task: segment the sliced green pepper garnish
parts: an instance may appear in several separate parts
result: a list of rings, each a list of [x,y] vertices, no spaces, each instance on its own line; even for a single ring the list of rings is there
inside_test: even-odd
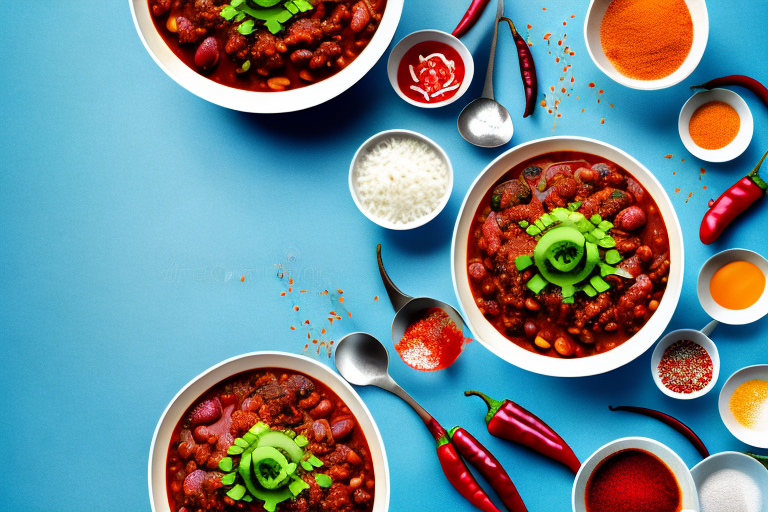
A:
[[[548,283],[540,274],[536,274],[527,282],[527,286],[530,290],[536,294],[540,293],[547,285]]]
[[[518,271],[524,270],[532,265],[533,265],[533,261],[529,255],[519,255],[515,260],[515,265]]]

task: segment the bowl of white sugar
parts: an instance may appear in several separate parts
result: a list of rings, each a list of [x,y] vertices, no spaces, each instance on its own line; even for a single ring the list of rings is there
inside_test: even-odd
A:
[[[354,155],[349,171],[349,186],[352,197],[359,210],[371,221],[385,228],[396,230],[408,230],[424,225],[440,213],[449,200],[453,184],[453,170],[447,155],[434,141],[418,133],[407,130],[387,130],[373,136],[363,143]]]

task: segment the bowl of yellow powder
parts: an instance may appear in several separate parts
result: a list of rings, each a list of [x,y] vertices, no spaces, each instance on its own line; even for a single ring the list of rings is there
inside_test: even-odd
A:
[[[704,0],[591,0],[584,24],[585,41],[590,56],[599,69],[615,81],[630,88],[648,90],[663,89],[679,83],[691,74],[701,60],[707,43],[709,27],[707,10]]]
[[[679,115],[678,128],[682,142],[691,154],[702,160],[712,162],[724,162],[734,159],[743,153],[750,144],[753,133],[753,117],[745,101],[735,92],[725,89],[713,89],[695,94],[685,103]]]
[[[760,448],[768,448],[768,364],[762,364],[742,368],[728,378],[721,391],[718,404],[720,415],[725,425],[732,434],[741,441],[749,445]]]

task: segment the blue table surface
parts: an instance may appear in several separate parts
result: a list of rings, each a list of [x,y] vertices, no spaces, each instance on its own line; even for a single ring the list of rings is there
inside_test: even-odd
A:
[[[134,28],[127,2],[1,2],[2,50],[0,54],[2,184],[0,188],[0,390],[2,398],[0,454],[7,470],[0,482],[0,511],[149,511],[146,473],[149,447],[159,416],[180,387],[208,367],[237,354],[266,349],[303,353],[309,325],[324,343],[356,330],[368,331],[385,341],[392,355],[390,374],[447,427],[460,423],[486,443],[505,465],[531,511],[569,511],[573,476],[567,469],[518,446],[492,438],[484,428],[482,402],[461,396],[469,387],[518,401],[555,427],[582,460],[603,444],[623,436],[648,436],[669,445],[692,467],[701,457],[680,434],[650,418],[607,411],[610,403],[658,408],[679,417],[699,434],[712,452],[749,449],[726,430],[717,411],[718,392],[729,375],[743,366],[768,362],[767,318],[748,326],[720,326],[714,335],[723,362],[718,386],[702,399],[681,402],[664,396],[653,383],[649,369],[650,350],[629,365],[588,379],[558,379],[525,372],[495,357],[478,342],[470,343],[456,364],[446,371],[425,374],[407,368],[393,351],[388,333],[393,312],[377,273],[374,250],[380,242],[392,277],[404,291],[457,304],[450,275],[450,239],[460,204],[473,179],[495,156],[519,143],[555,134],[593,137],[628,151],[656,175],[671,197],[684,231],[685,273],[682,296],[669,328],[700,328],[709,321],[694,293],[698,269],[711,254],[736,246],[766,252],[768,207],[753,208],[711,246],[702,246],[697,233],[708,202],[749,171],[768,147],[767,110],[750,91],[737,89],[751,107],[756,127],[751,145],[740,158],[720,165],[699,161],[684,149],[677,132],[677,116],[691,85],[728,74],[745,74],[768,82],[765,64],[768,2],[709,2],[710,33],[704,58],[689,79],[664,91],[636,91],[611,82],[589,59],[582,35],[588,1],[538,1],[508,3],[506,12],[532,41],[541,92],[561,85],[562,65],[550,54],[543,34],[551,32],[552,49],[566,33],[575,89],[560,102],[558,123],[540,106],[531,118],[522,119],[523,95],[512,39],[502,26],[495,74],[497,99],[511,111],[516,130],[512,142],[498,149],[478,149],[461,140],[454,120],[469,99],[480,95],[491,34],[493,7],[464,39],[479,69],[466,98],[439,110],[416,109],[397,98],[388,82],[383,57],[357,85],[326,104],[303,112],[269,116],[238,113],[209,104],[176,85],[149,57]],[[356,209],[346,186],[350,159],[361,142],[378,131],[401,127],[427,134],[447,151],[455,171],[454,190],[446,209],[427,226],[408,232],[388,231],[371,223]],[[406,404],[380,389],[358,388],[381,430],[389,460],[392,510],[473,510],[442,476],[429,434]],[[425,0],[407,0],[394,42],[420,28],[453,29],[468,1],[450,0],[440,9]],[[324,347],[310,343],[309,354],[332,366]],[[295,280],[294,291],[281,298],[289,272]],[[326,317],[332,307],[343,317],[330,325]],[[287,270],[284,279],[277,278],[278,263]]]

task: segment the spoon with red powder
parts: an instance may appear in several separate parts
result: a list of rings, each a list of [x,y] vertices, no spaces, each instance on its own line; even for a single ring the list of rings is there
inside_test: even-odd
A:
[[[464,321],[456,309],[442,301],[425,297],[414,298],[403,293],[390,279],[384,267],[381,255],[381,244],[377,246],[377,258],[381,277],[390,300],[396,313],[392,323],[392,338],[395,348],[403,361],[409,366],[417,370],[430,371],[443,369],[453,364],[471,339],[465,338],[463,333]]]

